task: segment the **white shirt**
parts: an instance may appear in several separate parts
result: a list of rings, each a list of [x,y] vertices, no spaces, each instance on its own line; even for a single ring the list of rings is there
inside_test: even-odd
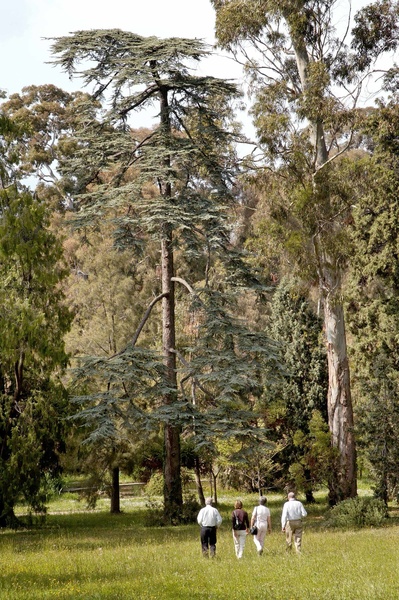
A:
[[[283,530],[286,525],[287,521],[294,520],[299,520],[303,517],[307,517],[307,512],[300,501],[293,499],[291,499],[284,504],[281,520],[282,528]]]
[[[219,527],[222,522],[222,518],[218,510],[210,505],[207,505],[201,509],[198,515],[197,520],[198,524],[204,527]]]
[[[255,507],[253,511],[252,516],[253,520],[256,516],[256,520],[255,523],[258,528],[266,528],[267,530],[268,521],[268,517],[270,517],[270,512],[269,508],[263,505],[258,505],[260,506]]]

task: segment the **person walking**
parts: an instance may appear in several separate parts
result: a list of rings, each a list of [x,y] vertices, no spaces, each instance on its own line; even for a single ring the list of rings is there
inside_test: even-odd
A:
[[[259,555],[263,555],[263,550],[265,538],[267,533],[271,534],[272,527],[271,526],[271,517],[269,508],[266,506],[267,502],[266,497],[262,496],[259,499],[259,505],[254,508],[251,518],[251,528],[256,525],[257,531],[253,538],[255,545]]]
[[[200,536],[202,552],[203,556],[207,558],[210,557],[214,558],[216,553],[217,529],[222,523],[222,518],[218,510],[212,506],[212,498],[208,497],[205,501],[205,507],[201,508],[198,514],[197,519],[198,524],[201,526]]]
[[[284,504],[281,518],[282,530],[286,536],[286,549],[291,551],[293,539],[294,539],[295,546],[297,553],[301,553],[302,533],[303,533],[302,518],[306,517],[307,513],[303,505],[300,501],[296,500],[294,492],[288,492],[288,501]]]
[[[237,500],[234,506],[235,508],[232,514],[232,529],[235,552],[238,559],[241,559],[243,554],[244,549],[247,535],[249,531],[249,520],[248,513],[243,510],[243,505],[241,501]]]

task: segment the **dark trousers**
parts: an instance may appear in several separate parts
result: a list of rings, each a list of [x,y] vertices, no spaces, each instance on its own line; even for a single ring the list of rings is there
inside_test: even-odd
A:
[[[211,557],[215,555],[216,549],[216,527],[203,527],[202,525],[200,534],[202,550],[204,556],[208,556],[208,549]]]

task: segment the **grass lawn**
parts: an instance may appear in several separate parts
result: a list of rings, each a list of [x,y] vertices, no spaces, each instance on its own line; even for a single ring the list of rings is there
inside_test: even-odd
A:
[[[283,500],[282,496],[269,496],[274,531],[267,537],[263,557],[257,555],[252,536],[248,536],[243,559],[239,561],[235,557],[229,519],[235,495],[220,496],[219,508],[224,520],[218,536],[217,559],[211,560],[202,559],[197,525],[177,527],[144,527],[146,509],[142,498],[123,499],[123,514],[116,516],[107,515],[108,502],[101,503],[96,511],[84,512],[85,507],[70,496],[49,505],[50,514],[43,527],[12,531],[4,530],[0,532],[0,600],[93,599],[254,600],[363,600],[374,599],[395,600],[399,599],[399,520],[394,516],[386,528],[352,531],[324,530],[323,517],[326,507],[320,499],[315,506],[307,506],[308,516],[304,535],[302,556],[285,554],[285,542],[279,522]],[[257,503],[257,496],[241,496],[248,513]]]

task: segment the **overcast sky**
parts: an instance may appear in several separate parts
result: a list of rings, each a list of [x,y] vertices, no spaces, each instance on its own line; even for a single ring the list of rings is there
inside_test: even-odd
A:
[[[117,28],[145,36],[199,38],[210,44],[214,44],[214,33],[215,15],[210,0],[0,0],[0,90],[4,90],[8,95],[21,91],[24,86],[51,83],[69,91],[78,90],[82,81],[78,79],[71,82],[58,66],[47,64],[51,59],[49,38],[64,36],[78,30],[93,29]],[[240,85],[242,78],[242,70],[235,62],[220,51],[216,51],[211,58],[201,62],[199,74],[233,79]],[[344,29],[349,6],[352,2],[352,14],[369,0],[337,0],[337,26]],[[247,131],[251,135],[250,118],[242,112],[241,117]]]
[[[213,45],[214,40],[214,11],[209,0],[4,0],[0,0],[0,88],[9,94],[20,91],[23,87],[32,84],[52,83],[70,91],[78,88],[79,81],[71,85],[66,75],[58,68],[45,63],[51,59],[49,48],[51,42],[43,38],[63,36],[78,30],[93,29],[118,28],[145,36],[200,38]],[[207,63],[204,67],[206,74],[229,78],[239,78],[241,73],[240,68],[227,58],[219,58]]]

